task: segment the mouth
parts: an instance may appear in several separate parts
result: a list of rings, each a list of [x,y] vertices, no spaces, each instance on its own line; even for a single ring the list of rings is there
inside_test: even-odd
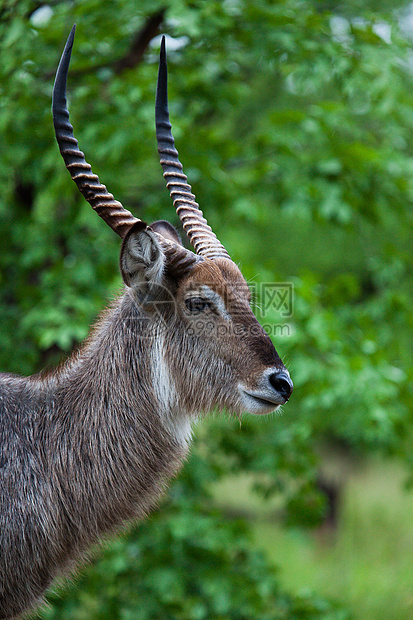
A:
[[[248,412],[255,414],[264,414],[272,412],[278,409],[281,403],[267,398],[264,395],[251,393],[245,390],[241,390],[241,394],[243,398],[243,402],[245,407]]]

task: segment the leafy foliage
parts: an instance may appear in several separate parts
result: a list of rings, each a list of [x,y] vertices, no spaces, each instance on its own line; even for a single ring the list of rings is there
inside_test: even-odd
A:
[[[411,241],[413,188],[413,103],[408,52],[389,2],[317,2],[310,0],[253,0],[196,1],[173,0],[164,15],[163,29],[169,38],[170,108],[176,141],[188,176],[214,230],[259,291],[261,282],[291,282],[294,286],[294,316],[287,318],[258,298],[262,322],[289,327],[276,340],[277,349],[286,357],[296,388],[282,418],[244,419],[241,430],[235,421],[220,419],[201,423],[193,456],[171,491],[168,502],[152,519],[107,547],[101,560],[89,568],[66,598],[51,596],[52,605],[42,617],[129,618],[344,618],[344,614],[316,598],[302,600],[280,593],[273,570],[252,548],[245,526],[215,514],[207,486],[228,472],[253,471],[260,494],[282,493],[289,521],[311,524],[323,514],[323,504],[315,490],[318,444],[328,438],[357,451],[380,451],[399,455],[412,466],[412,274]],[[144,219],[171,219],[171,205],[163,184],[154,144],[153,114],[157,56],[156,40],[132,68],[126,66],[134,41],[152,15],[162,14],[163,2],[142,0],[138,5],[128,0],[37,3],[31,0],[6,0],[0,7],[0,133],[2,141],[0,164],[0,357],[2,370],[27,374],[53,363],[82,342],[105,300],[118,292],[121,281],[116,271],[118,242],[77,193],[60,159],[53,135],[50,105],[53,76],[65,38],[74,21],[78,26],[69,82],[71,117],[81,147],[104,183],[125,206]]]
[[[251,549],[250,540],[241,521],[223,522],[220,515],[202,510],[186,503],[184,512],[182,504],[171,507],[130,533],[127,538],[113,541],[99,561],[90,568],[65,599],[51,596],[52,608],[44,612],[42,617],[51,619],[92,618],[134,619],[139,620],[174,618],[193,620],[208,618],[249,619],[320,618],[325,613],[336,620],[347,618],[346,614],[325,601],[310,596],[292,597],[280,592],[273,572],[261,555]]]

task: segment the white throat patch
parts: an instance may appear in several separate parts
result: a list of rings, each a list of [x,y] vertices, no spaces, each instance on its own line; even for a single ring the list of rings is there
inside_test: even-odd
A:
[[[160,419],[166,429],[180,445],[187,446],[192,438],[191,417],[179,407],[179,399],[174,380],[164,356],[165,338],[164,333],[160,332],[153,341],[151,349],[151,361],[152,385],[157,402]]]

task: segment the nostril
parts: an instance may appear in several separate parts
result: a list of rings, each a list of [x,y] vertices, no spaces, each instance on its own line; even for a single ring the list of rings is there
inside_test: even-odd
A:
[[[269,377],[269,381],[273,388],[287,401],[290,397],[293,390],[293,385],[292,381],[287,372],[283,371],[272,373]]]

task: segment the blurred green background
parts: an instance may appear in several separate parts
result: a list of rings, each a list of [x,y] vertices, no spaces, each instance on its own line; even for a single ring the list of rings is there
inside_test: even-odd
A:
[[[243,416],[242,424],[223,415],[199,423],[190,459],[153,516],[104,546],[74,580],[55,586],[48,596],[49,605],[34,617],[45,619],[180,619],[407,619],[413,617],[413,496],[408,492],[413,466],[412,312],[413,90],[412,17],[408,2],[381,1],[259,0],[139,0],[52,0],[48,3],[29,0],[2,0],[0,12],[0,369],[26,375],[54,365],[79,345],[106,303],[122,289],[117,266],[120,241],[78,194],[55,145],[50,109],[53,77],[68,31],[78,23],[69,81],[71,119],[85,156],[112,193],[139,218],[176,221],[157,158],[153,118],[159,33],[167,33],[171,120],[182,163],[208,220],[256,292],[257,315],[273,331],[276,347],[292,374],[296,391],[281,415],[266,417]],[[289,283],[294,289],[292,317],[259,296],[263,283]]]

